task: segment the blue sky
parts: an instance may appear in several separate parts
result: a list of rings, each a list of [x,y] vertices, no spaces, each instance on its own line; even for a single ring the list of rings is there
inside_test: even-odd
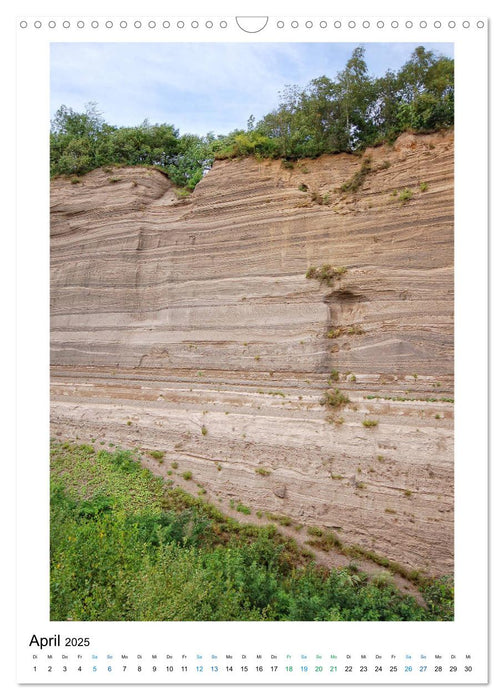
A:
[[[96,102],[105,120],[116,126],[138,125],[146,118],[152,123],[172,123],[183,133],[226,133],[236,128],[245,128],[250,113],[258,119],[278,105],[278,92],[288,83],[304,86],[313,78],[323,75],[334,77],[345,65],[356,45],[340,43],[52,43],[51,48],[51,116],[63,104],[80,112],[89,101]],[[368,68],[371,75],[380,76],[388,69],[396,70],[406,61],[417,44],[391,43],[364,43]],[[425,44],[426,48],[453,57],[453,44]]]

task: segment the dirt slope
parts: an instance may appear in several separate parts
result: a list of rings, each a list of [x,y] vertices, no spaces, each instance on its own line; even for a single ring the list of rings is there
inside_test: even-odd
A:
[[[345,154],[298,162],[291,169],[278,161],[241,160],[217,162],[190,197],[181,199],[167,178],[155,170],[128,168],[91,172],[76,183],[60,178],[51,183],[51,278],[52,428],[55,434],[166,451],[165,464],[179,463],[171,478],[184,485],[179,475],[187,470],[214,503],[242,502],[252,509],[288,515],[297,523],[334,529],[345,543],[356,543],[406,565],[435,574],[451,572],[453,561],[453,136],[438,134],[400,137],[395,145],[368,150],[372,169],[357,192],[342,194],[338,189],[362,167],[363,159]],[[339,370],[338,386],[351,400],[336,412],[320,404],[332,370]],[[326,263],[348,269],[332,287],[306,278],[306,269]]]

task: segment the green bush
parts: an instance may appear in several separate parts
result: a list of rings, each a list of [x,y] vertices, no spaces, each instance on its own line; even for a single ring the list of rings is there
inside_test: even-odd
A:
[[[399,200],[403,205],[407,202],[412,198],[413,194],[411,190],[407,188],[406,188],[399,193]]]
[[[307,279],[315,279],[329,286],[332,286],[334,280],[340,280],[343,275],[347,273],[347,268],[343,266],[338,267],[334,267],[328,264],[324,264],[318,267],[314,266],[309,267],[305,275]]]
[[[247,515],[251,513],[251,509],[243,504],[242,503],[238,503],[236,506],[236,509],[237,511]]]
[[[347,192],[356,193],[363,185],[367,176],[372,172],[371,158],[365,157],[361,166],[348,181],[344,182],[340,187],[340,191],[344,193]]]
[[[338,408],[350,402],[349,397],[336,388],[331,388],[326,391],[323,396],[320,402],[322,406],[323,405],[329,406],[333,408]]]

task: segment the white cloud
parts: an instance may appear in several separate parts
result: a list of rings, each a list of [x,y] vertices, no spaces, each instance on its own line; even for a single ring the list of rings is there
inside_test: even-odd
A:
[[[287,84],[305,85],[309,80],[323,74],[333,76],[342,69],[354,47],[349,44],[243,43],[67,43],[55,44],[51,48],[51,106],[52,114],[62,103],[80,111],[88,101],[96,101],[107,122],[118,125],[134,125],[147,118],[152,122],[172,122],[183,132],[205,133],[210,130],[220,133],[236,128],[244,128],[248,117],[252,113],[259,118],[276,106],[279,91]],[[369,65],[370,73],[382,73],[387,66],[396,68],[407,59],[415,45],[369,44],[367,55],[374,65]]]

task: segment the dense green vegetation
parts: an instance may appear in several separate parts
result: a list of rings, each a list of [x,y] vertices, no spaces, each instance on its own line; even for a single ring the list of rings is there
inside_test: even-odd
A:
[[[99,167],[114,165],[154,166],[166,173],[175,184],[192,190],[213,160],[211,144],[216,139],[211,135],[205,138],[188,134],[180,136],[178,130],[173,125],[163,124],[150,125],[147,120],[137,127],[117,127],[107,124],[98,112],[96,104],[90,103],[82,114],[62,105],[53,119],[50,137],[50,153],[51,175],[81,175]]]
[[[412,597],[401,595],[391,583],[390,575],[369,579],[354,567],[329,571],[316,565],[293,542],[279,535],[274,526],[261,527],[238,524],[201,499],[194,498],[142,468],[135,454],[120,450],[95,452],[92,446],[52,442],[51,450],[51,620],[452,620],[453,586],[446,580],[425,582],[422,590],[427,607],[421,607]]]
[[[105,123],[94,104],[90,104],[82,114],[64,106],[60,107],[52,122],[51,135],[51,175],[80,175],[96,168],[113,164],[154,166],[167,173],[174,183],[189,190],[193,189],[215,158],[230,158],[251,155],[284,159],[286,166],[293,159],[317,156],[324,153],[357,152],[367,146],[393,140],[403,131],[426,132],[451,127],[454,122],[454,61],[419,46],[400,70],[376,78],[369,75],[363,47],[355,48],[345,67],[333,79],[323,76],[314,79],[306,87],[288,86],[281,93],[278,107],[258,121],[251,115],[246,130],[236,130],[226,135],[208,134],[204,137],[181,133],[172,125],[143,123],[136,127],[116,127]]]

